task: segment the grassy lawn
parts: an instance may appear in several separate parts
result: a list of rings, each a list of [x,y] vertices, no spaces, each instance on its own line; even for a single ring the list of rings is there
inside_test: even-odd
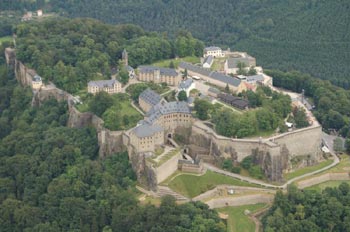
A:
[[[0,37],[0,45],[4,42],[11,42],[12,41],[12,37],[10,36],[6,36],[4,37]]]
[[[178,154],[179,150],[180,151],[179,147],[178,149],[173,150],[162,156],[157,164],[158,167],[165,163],[167,161],[175,155]]]
[[[173,189],[173,190],[191,198],[200,195],[200,194],[212,189],[216,187],[214,186],[225,184],[238,186],[257,187],[259,186],[252,184],[235,179],[231,177],[225,176],[211,171],[207,171],[204,175],[200,176],[196,176],[187,174],[179,175],[169,183],[169,187]]]
[[[102,116],[103,121],[104,120],[106,128],[112,130],[124,130],[129,129],[136,126],[137,122],[144,118],[136,109],[132,107],[131,102],[128,95],[119,93],[120,94],[114,94],[110,96],[113,98],[114,104],[109,108],[108,108]],[[79,92],[79,96],[83,99],[83,104],[77,105],[76,108],[81,112],[89,112],[89,103],[93,96],[85,95],[85,92]]]
[[[174,59],[163,60],[152,64],[152,65],[160,67],[169,68],[169,67],[171,60],[174,64],[175,68],[177,68],[180,62],[184,61],[187,62],[197,64],[195,63],[200,63],[200,59],[199,57],[195,57],[189,56],[191,57],[186,57],[182,58]]]
[[[333,172],[331,173],[338,172],[349,172],[350,170],[350,156],[345,154],[344,155],[340,155],[340,163],[334,167],[327,171],[328,172]]]
[[[319,192],[320,192],[326,188],[328,187],[335,188],[333,187],[338,187],[341,183],[345,182],[349,184],[350,184],[350,181],[329,181],[316,185],[315,185],[304,189],[309,190],[315,190]]]
[[[227,224],[228,232],[254,232],[255,230],[255,224],[249,217],[244,214],[244,212],[246,209],[252,212],[253,213],[267,206],[265,205],[267,204],[259,203],[260,204],[251,205],[247,205],[235,207],[227,207],[219,209],[216,211],[227,214],[229,217],[228,216]]]
[[[316,165],[303,168],[302,168],[290,173],[287,173],[283,174],[285,180],[289,180],[296,177],[300,176],[307,173],[312,172],[325,167],[329,165],[334,161],[332,160],[326,160]]]

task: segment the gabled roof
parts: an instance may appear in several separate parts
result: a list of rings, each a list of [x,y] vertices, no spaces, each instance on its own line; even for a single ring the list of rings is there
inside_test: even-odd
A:
[[[179,84],[179,89],[188,89],[193,83],[193,79],[189,78],[183,81]]]
[[[116,83],[120,83],[116,80],[101,80],[97,81],[90,81],[88,82],[88,86],[96,87],[100,88],[109,87],[114,87],[112,86]]]
[[[208,47],[204,48],[204,52],[213,51],[221,50],[221,48],[219,47],[213,46]]]
[[[146,120],[148,123],[152,124],[162,115],[164,115],[174,113],[185,113],[190,114],[191,112],[190,108],[189,107],[186,102],[181,101],[179,102],[164,102],[160,103],[153,107],[152,108],[146,115],[147,119]]]
[[[163,128],[157,125],[151,125],[147,123],[144,122],[144,123],[140,125],[133,129],[133,131],[137,137],[142,138],[151,136],[156,133],[163,131]]]
[[[250,76],[247,76],[247,82],[255,82],[260,81],[260,82],[264,81],[264,76],[260,74],[256,75]]]
[[[210,87],[208,90],[208,91],[216,94],[220,94],[222,92],[218,89],[213,87]]]
[[[190,71],[198,73],[204,76],[211,77],[209,78],[215,79],[224,83],[238,87],[239,86],[241,82],[238,78],[229,76],[215,71],[211,71],[208,69],[207,69],[197,66],[191,64],[186,62],[181,62],[179,65],[180,68],[189,70]]]
[[[161,100],[162,99],[161,96],[149,88],[148,88],[142,92],[139,96],[139,99],[141,99],[153,106],[157,105]]]
[[[213,62],[213,58],[214,59],[212,55],[210,55],[206,57],[203,63],[203,64],[207,64],[211,66]]]
[[[241,82],[241,80],[237,79],[239,78],[229,76],[221,73],[216,72],[212,72],[210,76],[212,78],[228,84],[231,85],[238,87],[239,86]]]
[[[178,76],[178,74],[175,69],[166,68],[162,68],[153,66],[139,66],[139,72],[142,73],[153,73],[155,70],[159,70],[160,71],[160,75],[173,76]]]

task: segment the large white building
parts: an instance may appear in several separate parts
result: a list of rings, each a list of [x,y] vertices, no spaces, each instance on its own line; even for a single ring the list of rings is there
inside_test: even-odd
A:
[[[121,90],[122,86],[120,82],[116,80],[101,80],[99,81],[90,81],[88,84],[88,93],[96,94],[97,93],[103,91],[109,93],[107,94],[112,94],[121,92]]]
[[[225,55],[220,47],[211,46],[209,47],[204,48],[203,56],[205,57],[209,56],[213,56],[215,58],[220,57],[224,57]]]

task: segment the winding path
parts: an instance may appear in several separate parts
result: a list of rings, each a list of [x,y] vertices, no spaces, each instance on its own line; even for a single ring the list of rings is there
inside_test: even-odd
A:
[[[225,171],[214,166],[206,163],[204,165],[208,170],[228,176],[250,183],[259,185],[264,187],[281,189],[285,190],[289,184],[296,181],[304,178],[310,176],[314,175],[329,169],[337,165],[340,161],[339,159],[331,149],[330,150],[332,155],[334,159],[333,163],[325,167],[309,173],[299,176],[287,181],[287,182],[282,185],[275,185],[266,183],[262,181],[256,180],[256,179]]]

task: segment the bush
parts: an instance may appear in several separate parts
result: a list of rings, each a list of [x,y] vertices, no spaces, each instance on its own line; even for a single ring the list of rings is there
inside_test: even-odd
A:
[[[237,166],[233,167],[231,169],[232,174],[233,173],[240,174],[241,170],[241,168]]]

